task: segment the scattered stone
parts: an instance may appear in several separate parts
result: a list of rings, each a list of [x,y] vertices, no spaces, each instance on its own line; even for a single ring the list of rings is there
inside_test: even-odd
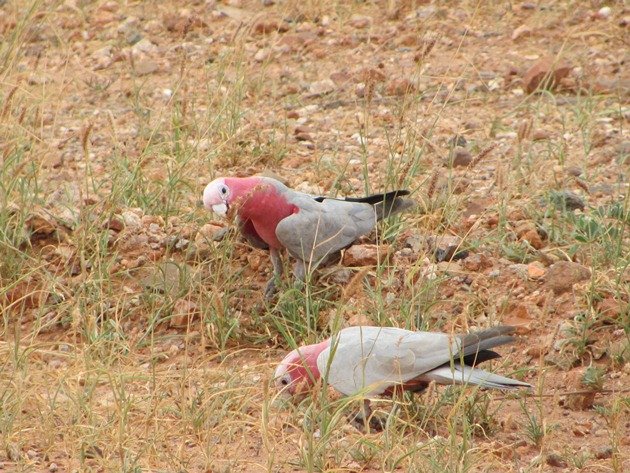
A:
[[[532,136],[532,140],[535,141],[539,141],[548,140],[551,138],[551,134],[548,131],[544,130],[535,130]]]
[[[132,211],[124,211],[122,214],[122,218],[125,227],[134,230],[140,229],[142,226],[142,221],[140,216],[136,213]]]
[[[54,473],[58,471],[59,469],[58,465],[55,463],[53,462],[49,464],[48,470],[50,473]]]
[[[173,307],[173,312],[169,320],[169,327],[187,327],[192,322],[195,317],[200,316],[200,312],[198,306],[195,302],[185,299],[181,299],[176,300]]]
[[[37,210],[29,214],[25,221],[26,228],[29,230],[34,237],[45,237],[51,235],[57,231],[57,225],[51,215],[47,215],[43,210]]]
[[[503,319],[503,323],[516,328],[516,333],[522,335],[529,333],[532,330],[535,319],[533,312],[528,305],[521,303],[510,303],[507,308],[506,315]]]
[[[542,344],[536,344],[538,345],[533,345],[529,347],[525,350],[525,354],[534,358],[540,358],[540,357],[545,355],[548,351],[548,347],[546,345]]]
[[[578,166],[568,166],[564,169],[566,174],[574,177],[578,177],[582,175],[583,173],[582,169]]]
[[[353,14],[350,19],[349,24],[355,28],[359,29],[363,29],[369,27],[372,23],[372,18],[369,16],[357,14]]]
[[[491,267],[492,263],[488,257],[483,254],[476,253],[474,254],[470,254],[463,260],[462,264],[464,268],[468,271],[475,272]]]
[[[448,261],[456,259],[465,258],[468,254],[468,252],[458,251],[461,247],[462,241],[460,237],[448,235],[442,236],[429,236],[425,237],[425,243],[429,250],[429,252],[434,254],[434,257],[437,262]]]
[[[584,377],[588,368],[575,368],[566,375],[565,385],[572,394],[566,395],[561,401],[566,408],[581,411],[591,409],[594,404],[596,393],[596,391],[588,388],[584,383]]]
[[[568,466],[567,462],[558,454],[556,453],[551,453],[547,455],[546,459],[546,463],[551,466],[554,467],[563,468],[567,468]]]
[[[572,70],[572,66],[561,61],[557,58],[552,56],[547,56],[537,61],[524,75],[523,82],[528,93],[532,93],[540,88],[547,88],[551,89],[558,85],[562,79],[566,78]]]
[[[451,149],[458,147],[465,148],[467,147],[468,143],[466,139],[463,135],[457,134],[456,134],[448,140],[448,148]],[[470,122],[467,126],[467,128],[470,128]]]
[[[381,260],[387,253],[387,247],[380,246],[372,244],[363,244],[361,245],[353,245],[345,251],[343,258],[343,265],[348,267],[365,266],[375,266],[378,262],[380,257]]]
[[[575,284],[588,279],[591,277],[591,273],[589,269],[577,263],[566,261],[559,261],[548,268],[545,278],[546,286],[554,291],[554,293],[559,294],[571,290],[574,284]]]
[[[607,6],[603,6],[605,7],[600,8],[596,14],[596,18],[601,19],[607,19],[611,16],[612,12],[612,11],[611,7]]]
[[[399,79],[394,79],[389,82],[385,90],[386,95],[391,96],[404,96],[411,93],[415,92],[416,88],[414,84],[408,79],[404,78],[397,78]]]
[[[465,167],[469,166],[473,159],[472,154],[466,149],[458,146],[453,149],[451,162],[453,167]]]
[[[141,284],[147,289],[160,293],[174,295],[179,292],[181,285],[190,274],[190,267],[185,264],[179,264],[173,261],[162,262],[151,268],[151,272],[141,280]]]
[[[324,80],[311,83],[309,87],[309,97],[319,97],[330,93],[335,90],[335,83],[330,79],[324,79]]]
[[[532,31],[527,25],[523,24],[515,29],[511,35],[511,39],[514,41],[521,37],[526,37],[531,35]]]
[[[229,230],[225,227],[209,223],[203,225],[199,230],[197,237],[202,239],[206,241],[221,241]]]
[[[614,454],[613,448],[609,446],[599,447],[595,452],[594,455],[596,459],[603,460],[612,458],[613,452]]]
[[[6,454],[8,459],[13,462],[17,462],[20,461],[22,454],[20,450],[16,444],[9,441],[6,445]]]
[[[289,29],[287,24],[280,19],[270,18],[264,18],[259,20],[254,24],[253,29],[254,33],[264,35],[269,34],[275,32],[285,32]]]
[[[120,232],[121,231],[125,228],[125,224],[121,216],[115,215],[108,219],[107,218],[103,224],[103,228],[107,228],[116,232]]]
[[[137,74],[141,76],[151,74],[155,72],[160,68],[157,62],[147,57],[142,57],[134,61],[134,69]]]
[[[131,49],[132,54],[135,56],[141,56],[142,54],[151,55],[155,55],[159,53],[159,49],[156,45],[146,38],[145,38],[135,44]]]
[[[330,279],[333,283],[337,284],[342,285],[349,283],[353,275],[353,271],[347,268],[337,266],[333,268],[333,270],[330,275]]]
[[[545,267],[541,263],[537,262],[532,262],[527,265],[527,269],[528,277],[535,280],[540,279],[545,276]]]
[[[577,194],[571,191],[564,190],[559,192],[554,192],[550,194],[550,200],[553,204],[562,209],[571,210],[584,210],[585,206],[584,200]]]
[[[267,48],[261,48],[256,52],[254,56],[254,60],[257,62],[263,62],[267,60],[270,56],[271,55],[271,51]]]

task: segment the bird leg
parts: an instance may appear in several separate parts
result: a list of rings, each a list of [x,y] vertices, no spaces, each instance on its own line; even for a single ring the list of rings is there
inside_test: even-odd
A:
[[[358,412],[350,417],[350,422],[354,427],[363,432],[367,432],[371,431],[380,432],[385,429],[385,421],[376,416],[372,415],[372,410],[370,404],[370,400],[365,399],[362,406],[359,408]]]
[[[273,274],[271,278],[267,283],[265,290],[265,300],[269,300],[272,299],[276,292],[277,287],[276,283],[281,277],[283,273],[283,265],[280,253],[277,249],[270,248],[270,258],[272,263],[273,269]]]

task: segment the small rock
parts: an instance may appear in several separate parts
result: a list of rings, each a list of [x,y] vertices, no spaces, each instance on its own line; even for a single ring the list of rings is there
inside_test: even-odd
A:
[[[200,312],[198,306],[195,302],[185,299],[179,299],[174,303],[172,315],[169,320],[169,327],[187,327],[192,322],[193,318],[200,315]]]
[[[207,241],[218,241],[222,240],[225,235],[227,228],[217,225],[208,223],[203,225],[199,230],[197,237]]]
[[[594,454],[595,458],[600,460],[609,459],[612,457],[613,453],[613,448],[609,446],[605,446],[597,449]]]
[[[284,32],[288,31],[288,25],[281,20],[272,18],[266,18],[258,21],[254,24],[253,29],[254,33],[259,34],[269,34],[275,32]]]
[[[146,38],[144,38],[136,43],[131,49],[132,54],[138,56],[144,54],[153,55],[157,54],[159,51],[158,47]]]
[[[523,2],[520,6],[521,9],[524,10],[535,10],[537,6],[536,3],[530,2]]]
[[[341,267],[335,267],[333,271],[330,276],[331,281],[336,284],[343,285],[349,283],[353,275],[353,273],[350,269]]]
[[[533,345],[526,349],[525,354],[534,358],[539,358],[547,353],[548,349],[548,347],[542,344],[537,344],[539,345]]]
[[[311,83],[309,87],[309,96],[313,97],[317,97],[331,93],[335,90],[335,83],[330,79],[324,79],[324,80]]]
[[[135,212],[131,211],[124,211],[122,214],[122,218],[125,227],[134,230],[141,228],[142,224],[141,217],[136,214]]]
[[[49,472],[54,473],[58,471],[59,469],[58,465],[55,463],[53,462],[49,464],[48,470]]]
[[[27,456],[29,460],[36,460],[39,456],[38,452],[32,449],[28,449],[30,450],[27,450],[26,455]]]
[[[571,176],[578,177],[583,174],[583,173],[582,169],[578,166],[568,166],[564,169],[566,174]]]
[[[387,85],[385,92],[387,96],[404,96],[411,93],[415,92],[415,85],[409,80],[405,78],[400,78],[391,80]]]
[[[123,230],[125,226],[124,222],[121,216],[114,215],[103,223],[103,227],[112,230],[116,232],[119,232]]]
[[[181,285],[191,272],[189,266],[185,264],[179,264],[172,261],[158,263],[154,268],[151,268],[151,273],[141,279],[141,284],[146,288],[161,293],[174,295],[178,293]]]
[[[538,141],[549,140],[551,137],[551,133],[545,130],[535,130],[532,136],[532,140],[534,141]]]
[[[596,393],[596,391],[589,391],[587,387],[584,383],[584,376],[586,372],[587,368],[575,368],[568,373],[566,377],[565,385],[568,391],[572,391],[575,393],[567,395],[563,400],[565,408],[580,411],[591,409],[594,404]]]
[[[56,232],[57,226],[52,217],[46,214],[42,211],[35,211],[26,218],[25,223],[26,227],[34,236],[41,237],[49,236]]]
[[[530,28],[527,25],[523,24],[515,29],[512,34],[511,37],[512,40],[515,41],[519,38],[522,37],[530,36],[532,32]]]
[[[535,319],[531,309],[527,305],[520,303],[510,303],[507,309],[506,315],[503,319],[503,323],[516,328],[516,333],[522,335],[529,333],[532,330]]]
[[[491,267],[492,263],[485,255],[476,253],[477,254],[471,254],[463,260],[462,264],[464,268],[468,271],[475,272]]]
[[[568,466],[567,462],[558,454],[556,453],[551,453],[547,455],[546,459],[546,463],[551,466],[561,468],[567,468]]]
[[[467,140],[466,139],[463,135],[457,134],[456,134],[448,140],[448,145],[449,149],[455,148],[457,147],[466,148],[468,144]]]
[[[449,261],[452,259],[460,259],[456,256],[461,255],[460,257],[465,257],[462,251],[458,251],[461,247],[462,241],[460,237],[448,235],[442,236],[428,236],[425,240],[430,252],[434,254],[436,262]]]
[[[263,62],[267,60],[270,56],[271,52],[268,48],[261,48],[256,52],[254,56],[254,60],[257,62]]]
[[[134,61],[134,69],[137,74],[141,76],[151,74],[155,72],[160,68],[157,62],[147,57],[142,57]]]
[[[611,16],[612,12],[612,11],[611,7],[607,6],[605,6],[599,9],[596,15],[597,19],[607,19]]]
[[[360,266],[375,266],[379,260],[379,254],[382,259],[387,253],[387,247],[370,244],[364,244],[362,245],[356,245],[352,246],[345,251],[343,258],[343,265],[351,267]]]
[[[452,167],[465,167],[469,165],[472,161],[472,156],[470,152],[466,149],[458,146],[453,149],[452,158]]]
[[[571,210],[583,210],[585,206],[584,200],[577,194],[571,191],[564,190],[560,192],[555,192],[550,194],[550,198],[551,202],[562,209]]]
[[[349,24],[355,28],[359,29],[363,29],[369,27],[372,22],[372,18],[369,16],[357,14],[353,14],[350,19]]]
[[[16,444],[11,442],[6,444],[6,453],[7,457],[10,461],[17,462],[21,459],[22,454],[20,450]]]
[[[546,286],[554,291],[554,293],[559,294],[571,290],[574,284],[588,279],[591,277],[591,273],[589,269],[577,263],[566,261],[559,261],[548,268],[545,278]]]
[[[537,262],[532,262],[527,265],[528,278],[536,280],[542,278],[545,274],[545,268],[541,263]]]
[[[561,80],[567,77],[572,70],[572,66],[562,62],[558,58],[551,56],[547,56],[537,61],[525,74],[523,80],[528,93],[532,93],[540,87],[545,87],[552,88],[559,84]]]

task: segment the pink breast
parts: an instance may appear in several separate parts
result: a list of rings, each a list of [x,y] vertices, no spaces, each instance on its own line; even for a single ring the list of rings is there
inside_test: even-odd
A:
[[[246,192],[243,195],[243,202],[239,211],[241,218],[250,220],[259,236],[264,241],[271,247],[277,249],[283,248],[283,246],[276,236],[276,228],[279,222],[299,210],[295,205],[291,204],[271,185],[259,183],[249,197]]]

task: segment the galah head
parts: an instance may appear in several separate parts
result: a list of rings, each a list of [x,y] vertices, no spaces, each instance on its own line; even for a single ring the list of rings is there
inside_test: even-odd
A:
[[[325,347],[322,342],[321,344],[311,345],[294,350],[287,355],[278,366],[275,371],[274,380],[275,385],[280,393],[287,396],[291,396],[302,393],[315,384],[319,378],[320,374],[317,365],[317,358],[319,354]]]
[[[217,214],[223,216],[227,215],[229,208],[232,193],[224,178],[218,178],[208,184],[205,188],[203,194],[203,205],[209,210],[211,210]]]

